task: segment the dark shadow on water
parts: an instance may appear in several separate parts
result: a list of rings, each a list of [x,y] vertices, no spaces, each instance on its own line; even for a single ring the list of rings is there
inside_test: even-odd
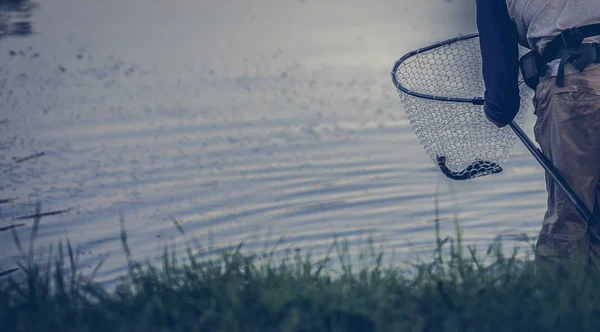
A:
[[[8,37],[24,37],[33,34],[33,24],[30,20],[33,10],[37,8],[38,4],[29,0],[0,0],[0,39]]]

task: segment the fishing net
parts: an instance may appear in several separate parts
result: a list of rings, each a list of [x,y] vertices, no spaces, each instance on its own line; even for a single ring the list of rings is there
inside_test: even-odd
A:
[[[448,177],[454,180],[466,180],[500,172],[518,138],[508,127],[498,128],[487,120],[483,111],[483,99],[485,88],[482,73],[482,62],[477,34],[450,39],[409,53],[397,61],[392,72],[392,79],[398,90],[404,110],[417,137],[435,165]],[[528,111],[532,106],[533,91],[524,84],[520,84],[521,108],[514,121],[521,126],[525,122]]]

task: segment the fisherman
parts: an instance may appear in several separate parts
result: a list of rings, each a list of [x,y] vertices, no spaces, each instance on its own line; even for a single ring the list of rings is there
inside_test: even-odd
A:
[[[600,10],[600,2],[596,0],[477,0],[477,25],[480,35],[480,45],[483,62],[483,73],[486,90],[484,110],[486,118],[500,128],[510,123],[519,111],[520,100],[517,80],[520,69],[528,85],[535,90],[533,102],[537,119],[534,128],[535,138],[544,153],[576,194],[596,216],[600,215],[600,51]],[[600,270],[600,225],[589,226],[578,213],[575,206],[550,176],[546,173],[547,207],[535,249],[536,268],[538,272],[550,272],[559,267],[579,267]],[[533,51],[519,60],[518,54],[518,43]]]

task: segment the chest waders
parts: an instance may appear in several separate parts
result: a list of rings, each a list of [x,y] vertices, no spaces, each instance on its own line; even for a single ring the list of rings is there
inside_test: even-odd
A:
[[[572,64],[581,73],[590,63],[600,63],[600,43],[582,43],[585,38],[600,35],[600,23],[565,30],[549,43],[542,54],[534,50],[524,55],[519,61],[522,76],[525,83],[535,91],[541,77],[545,75],[549,68],[548,63],[560,58],[555,86],[564,87],[564,67],[567,62]],[[589,226],[594,226],[598,224],[598,219],[577,196],[558,173],[544,154],[528,140],[520,128],[511,122],[511,127],[523,142],[528,149],[573,203],[580,214]]]
[[[563,87],[564,83],[564,67],[567,62],[572,64],[575,68],[581,72],[591,63],[600,63],[600,43],[583,43],[584,38],[600,35],[600,24],[593,24],[580,27],[571,28],[563,31],[548,44],[542,54],[535,50],[524,55],[519,61],[522,76],[524,81],[531,89],[535,90],[541,77],[545,75],[548,69],[548,63],[560,58],[556,82],[557,87]]]

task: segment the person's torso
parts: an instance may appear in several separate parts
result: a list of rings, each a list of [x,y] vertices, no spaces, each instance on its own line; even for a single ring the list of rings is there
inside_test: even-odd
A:
[[[520,39],[521,44],[532,49],[536,49],[541,52],[549,41],[555,36],[565,29],[589,24],[600,23],[600,1],[596,0],[506,0],[509,13],[516,24]],[[600,42],[600,37],[590,38]]]
[[[550,41],[561,32],[569,28],[597,23],[600,23],[600,0],[506,0],[509,13],[516,25],[519,34],[520,44],[534,50],[543,51],[546,45]],[[600,42],[600,36],[596,36],[585,39],[584,42]],[[556,67],[556,65],[553,61],[551,68]]]

